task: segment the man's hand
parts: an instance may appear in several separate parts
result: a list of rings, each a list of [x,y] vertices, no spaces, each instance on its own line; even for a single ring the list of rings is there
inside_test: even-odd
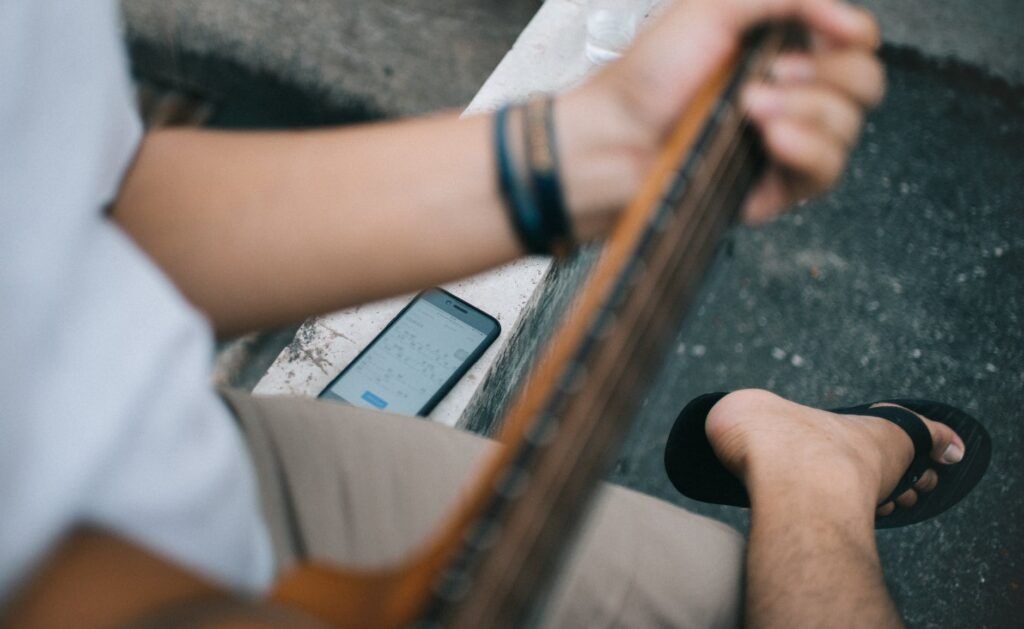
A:
[[[773,163],[746,203],[744,218],[753,223],[770,220],[792,203],[820,194],[836,182],[861,131],[865,110],[880,103],[884,92],[884,71],[875,53],[881,43],[878,25],[869,12],[835,0],[681,0],[668,7],[623,59],[604,70],[590,86],[618,104],[623,126],[628,127],[638,146],[656,150],[698,89],[741,43],[744,33],[755,25],[772,19],[794,18],[805,24],[812,34],[812,45],[807,52],[785,54],[774,63],[769,83],[748,86],[742,97],[749,117],[760,131]]]
[[[420,119],[334,129],[254,133],[172,130],[148,134],[121,190],[112,216],[172,278],[184,294],[208,316],[221,334],[229,335],[301,320],[311,315],[444,283],[509,261],[522,253],[494,175],[493,119],[484,115],[461,120],[452,114]],[[746,94],[750,114],[764,135],[774,165],[749,200],[746,215],[749,221],[767,220],[793,201],[821,192],[837,178],[862,124],[863,110],[882,98],[882,70],[873,55],[879,40],[878,28],[869,14],[833,0],[682,0],[670,6],[628,54],[579,89],[558,98],[557,113],[561,175],[579,238],[601,237],[634,193],[668,132],[700,86],[738,46],[748,27],[772,18],[794,17],[803,20],[815,35],[812,52],[779,60],[774,83]]]

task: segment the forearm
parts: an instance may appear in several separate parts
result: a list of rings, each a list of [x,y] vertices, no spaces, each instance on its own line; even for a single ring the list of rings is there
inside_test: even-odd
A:
[[[495,174],[490,116],[461,120],[450,114],[423,119],[329,130],[297,132],[238,133],[195,130],[158,132],[148,135],[114,209],[114,217],[212,320],[219,333],[230,334],[300,319],[309,315],[441,283],[510,261],[522,252],[507,216]],[[583,238],[596,236],[606,227],[612,209],[625,200],[639,178],[641,156],[611,132],[595,133],[614,105],[579,95],[558,103],[557,120],[567,196]]]

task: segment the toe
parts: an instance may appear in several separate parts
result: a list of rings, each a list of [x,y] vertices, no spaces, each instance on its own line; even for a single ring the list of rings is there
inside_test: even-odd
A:
[[[911,508],[917,501],[917,494],[915,490],[911,489],[901,494],[895,500],[896,505],[902,508]]]
[[[929,492],[935,489],[938,483],[938,473],[933,469],[928,469],[923,473],[921,477],[914,485],[914,489],[920,492]]]
[[[953,430],[946,425],[923,418],[931,433],[933,442],[933,447],[931,455],[934,460],[944,464],[954,464],[963,459],[965,448],[963,441]]]
[[[888,403],[880,403],[875,406],[895,406],[913,413],[923,420],[930,433],[933,445],[931,455],[934,460],[943,464],[951,464],[958,463],[964,457],[965,447],[963,441],[952,429],[944,424],[930,420],[926,417],[904,407]]]
[[[881,517],[886,516],[892,514],[895,510],[895,503],[890,501],[880,506],[876,509],[876,515]]]

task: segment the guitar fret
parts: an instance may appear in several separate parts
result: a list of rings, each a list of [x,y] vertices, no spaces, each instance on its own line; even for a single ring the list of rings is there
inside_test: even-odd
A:
[[[493,546],[499,535],[502,529],[500,522],[495,519],[480,519],[474,527],[469,528],[464,536],[464,542],[468,547],[478,551],[486,550]]]
[[[560,421],[556,416],[545,416],[545,417],[529,430],[525,436],[526,441],[531,445],[538,448],[548,446],[552,442],[560,427]]]
[[[464,599],[470,588],[472,582],[472,578],[467,570],[457,569],[450,569],[443,572],[441,578],[435,582],[434,591],[438,597],[449,603],[454,603]]]
[[[656,215],[651,224],[651,228],[660,236],[667,230],[671,223],[670,219],[672,216],[670,212],[657,212]]]
[[[517,465],[509,469],[506,474],[502,476],[500,481],[495,485],[495,491],[507,501],[517,500],[525,491],[530,479],[530,473],[523,467]]]
[[[618,320],[616,313],[611,312],[601,320],[599,327],[594,332],[595,339],[604,340],[612,333]]]
[[[563,395],[576,393],[583,387],[588,376],[588,369],[579,361],[575,361],[568,369],[566,373],[562,378],[560,383],[559,390]]]
[[[642,281],[647,271],[647,266],[645,261],[637,256],[631,264],[627,273],[628,278],[627,283],[632,287],[636,286],[641,281]]]

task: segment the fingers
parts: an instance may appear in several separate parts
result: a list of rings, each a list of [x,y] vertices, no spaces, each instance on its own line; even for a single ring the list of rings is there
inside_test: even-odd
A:
[[[852,146],[859,135],[863,118],[862,110],[850,100],[834,90],[818,85],[779,87],[764,85],[752,85],[744,92],[744,100],[749,117],[758,123],[767,124],[773,119],[788,118],[805,126],[817,129],[830,135],[846,148]]]
[[[778,216],[792,201],[793,194],[788,176],[777,168],[772,166],[748,196],[742,211],[742,220],[749,225],[760,225],[770,221]]]
[[[817,193],[830,187],[839,177],[843,171],[847,157],[847,145],[827,133],[823,133],[815,126],[790,118],[772,119],[761,125],[765,147],[775,163],[796,174],[809,189],[804,194]]]
[[[765,123],[774,118],[791,118],[833,134],[847,145],[852,145],[860,131],[864,108],[877,105],[884,93],[884,72],[878,58],[858,50],[841,50],[816,55],[804,54],[790,54],[780,57],[773,66],[772,74],[777,83],[770,85],[752,85],[744,92],[744,101],[749,115],[757,122]]]
[[[765,223],[775,218],[794,202],[806,200],[820,193],[834,184],[844,170],[848,152],[848,145],[834,135],[809,125],[782,119],[760,124],[765,147],[772,160],[772,164],[764,176],[751,192],[744,205],[742,215],[745,222],[754,225]]]
[[[791,53],[778,58],[771,69],[774,83],[748,86],[743,95],[747,114],[760,129],[774,166],[750,197],[744,209],[744,219],[754,224],[773,219],[787,204],[819,194],[835,183],[845,166],[849,150],[857,140],[863,124],[864,109],[878,104],[884,93],[884,71],[877,57],[863,49],[849,48],[833,48],[812,53]]]
[[[877,22],[870,12],[846,3],[832,0],[703,0],[697,2],[698,8],[718,18],[718,22],[737,35],[766,20],[792,18],[801,20],[814,32],[839,45],[854,46],[877,49],[881,40],[880,30]]]
[[[849,47],[809,53],[788,53],[777,58],[771,68],[772,78],[782,85],[793,85],[813,83],[835,90],[863,108],[873,108],[880,103],[885,91],[885,78],[884,67],[877,56],[867,50]]]

